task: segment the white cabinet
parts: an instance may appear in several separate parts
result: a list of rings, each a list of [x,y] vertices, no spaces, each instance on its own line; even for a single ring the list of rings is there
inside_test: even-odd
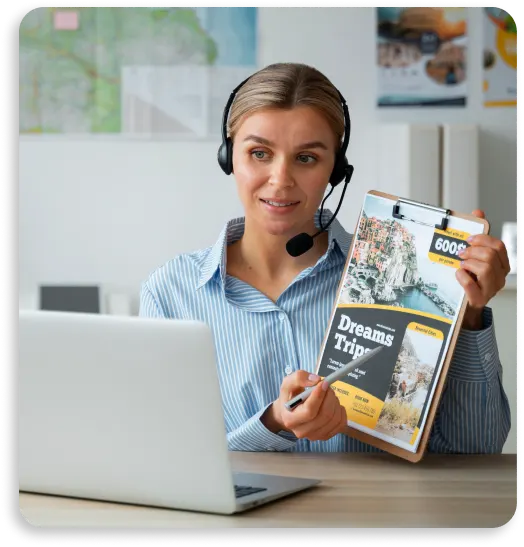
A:
[[[442,137],[441,142],[442,174],[440,183],[442,188],[441,195],[441,206],[464,213],[470,213],[479,206],[479,164],[478,127],[474,125],[444,124],[441,128]]]
[[[379,127],[378,136],[378,190],[402,197],[435,205],[439,205],[440,199],[440,155],[439,150],[440,130],[438,125],[394,124],[385,124]]]
[[[379,127],[377,140],[378,176],[377,189],[388,193],[465,213],[469,213],[479,205],[478,190],[479,182],[478,126],[461,124],[383,124]]]

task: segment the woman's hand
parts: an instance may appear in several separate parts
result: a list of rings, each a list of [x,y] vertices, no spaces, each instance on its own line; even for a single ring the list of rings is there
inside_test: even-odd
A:
[[[470,330],[482,330],[482,314],[484,306],[504,287],[506,277],[510,271],[510,267],[506,247],[502,241],[491,236],[485,235],[476,235],[467,240],[470,246],[459,255],[462,261],[460,269],[456,273],[457,279],[465,291],[468,301],[468,305],[462,327]],[[472,213],[479,218],[485,218],[484,211],[476,210]]]
[[[324,382],[319,383],[320,377],[302,370],[299,370],[293,374],[285,377],[282,383],[279,397],[268,409],[262,417],[262,421],[267,428],[276,433],[282,430],[291,432],[298,438],[306,438],[313,441],[318,440],[327,440],[346,429],[347,423],[346,410],[340,403],[332,389]],[[315,386],[308,399],[292,411],[287,410],[284,405],[288,401],[300,393],[307,387]]]

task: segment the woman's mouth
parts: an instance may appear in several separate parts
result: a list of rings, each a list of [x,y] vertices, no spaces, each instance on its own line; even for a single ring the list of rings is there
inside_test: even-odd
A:
[[[287,208],[292,207],[301,202],[297,201],[288,201],[276,200],[262,199],[261,197],[260,201],[272,207],[279,208]]]
[[[270,199],[259,199],[263,204],[265,209],[274,213],[288,213],[295,209],[300,202],[301,201],[283,201],[279,200],[277,201]]]

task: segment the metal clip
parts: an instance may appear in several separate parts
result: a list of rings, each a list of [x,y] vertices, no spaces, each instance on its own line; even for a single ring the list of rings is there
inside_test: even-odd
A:
[[[439,208],[425,203],[399,198],[393,208],[392,216],[397,219],[410,221],[427,226],[434,227],[441,230],[446,230],[448,224],[449,216],[451,213],[450,209]],[[421,207],[444,215],[439,224],[432,224],[409,218],[399,212],[401,203],[403,203],[417,207]]]

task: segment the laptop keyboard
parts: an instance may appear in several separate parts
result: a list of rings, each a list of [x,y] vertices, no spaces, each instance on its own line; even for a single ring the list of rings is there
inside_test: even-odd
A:
[[[261,488],[246,486],[242,486],[236,485],[234,486],[235,490],[235,497],[238,498],[248,495],[260,492],[265,491],[268,489],[266,488]]]

